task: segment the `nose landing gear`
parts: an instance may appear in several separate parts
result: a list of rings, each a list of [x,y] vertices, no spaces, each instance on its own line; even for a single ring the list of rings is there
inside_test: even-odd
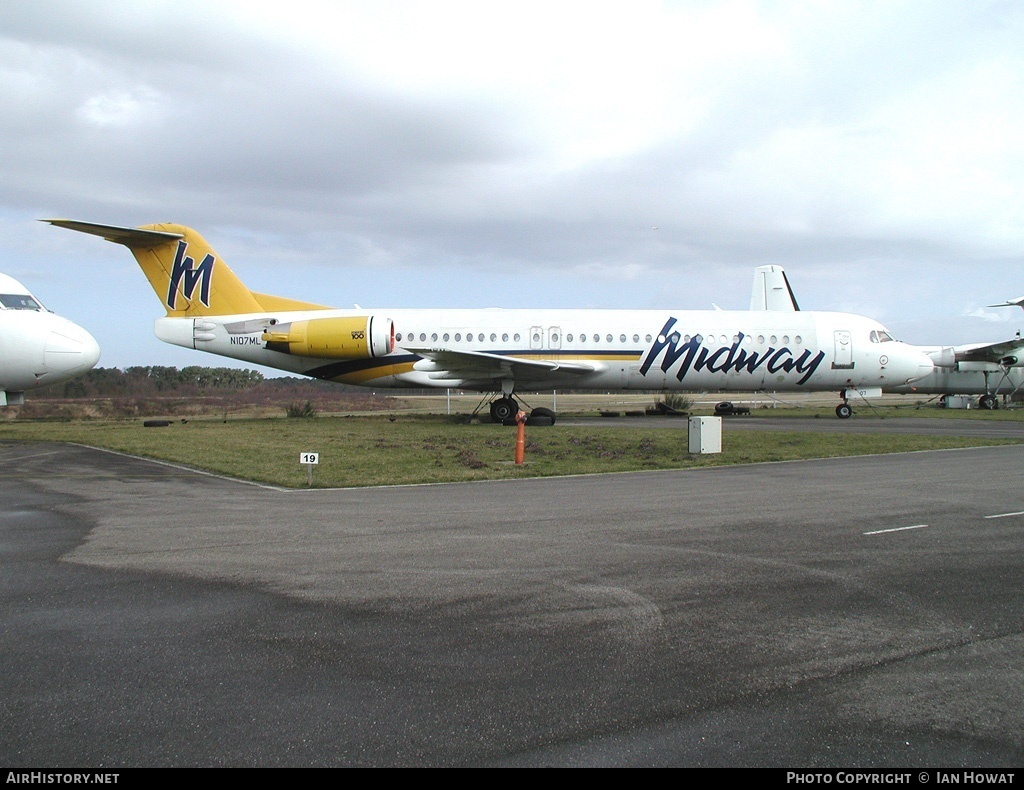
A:
[[[853,410],[848,401],[846,389],[840,392],[840,397],[842,398],[843,402],[836,407],[835,412],[836,416],[841,419],[848,419],[853,415]]]

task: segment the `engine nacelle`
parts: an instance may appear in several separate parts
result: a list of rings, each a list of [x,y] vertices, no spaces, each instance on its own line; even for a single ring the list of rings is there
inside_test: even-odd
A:
[[[266,329],[262,336],[267,349],[298,356],[333,359],[360,359],[381,357],[391,353],[394,347],[395,326],[390,319],[371,316],[316,318],[275,325]]]
[[[943,347],[943,348],[931,351],[927,353],[936,367],[947,368],[956,368],[956,356],[954,347]]]

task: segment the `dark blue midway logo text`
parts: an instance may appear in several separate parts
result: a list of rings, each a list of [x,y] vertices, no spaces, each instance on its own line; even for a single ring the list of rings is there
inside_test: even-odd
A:
[[[652,346],[643,358],[639,371],[641,375],[646,375],[659,356],[665,351],[660,366],[661,370],[667,373],[678,363],[678,369],[673,375],[681,382],[690,370],[715,372],[743,371],[752,374],[762,367],[771,375],[781,371],[788,373],[795,371],[803,375],[796,383],[802,385],[811,377],[825,357],[825,351],[818,351],[816,355],[809,349],[805,349],[798,357],[787,347],[774,348],[770,347],[760,353],[741,348],[745,335],[739,332],[730,346],[723,346],[713,351],[704,345],[701,335],[696,335],[683,343],[679,332],[672,332],[678,320],[670,317]]]

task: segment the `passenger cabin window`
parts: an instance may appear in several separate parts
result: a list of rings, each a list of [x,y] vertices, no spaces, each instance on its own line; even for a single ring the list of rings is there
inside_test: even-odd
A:
[[[0,294],[0,305],[7,309],[18,310],[31,310],[42,311],[43,309],[39,303],[34,300],[31,296],[22,294]]]

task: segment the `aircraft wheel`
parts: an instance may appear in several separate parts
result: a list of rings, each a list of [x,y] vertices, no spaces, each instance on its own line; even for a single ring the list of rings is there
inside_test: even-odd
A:
[[[979,408],[986,410],[994,410],[998,408],[998,402],[995,395],[985,394],[979,398]]]
[[[502,423],[514,419],[519,410],[519,404],[514,398],[508,397],[503,397],[493,402],[490,407],[490,412],[492,421]]]
[[[852,407],[848,403],[838,404],[835,410],[836,416],[841,419],[847,419],[851,417],[853,413]]]

